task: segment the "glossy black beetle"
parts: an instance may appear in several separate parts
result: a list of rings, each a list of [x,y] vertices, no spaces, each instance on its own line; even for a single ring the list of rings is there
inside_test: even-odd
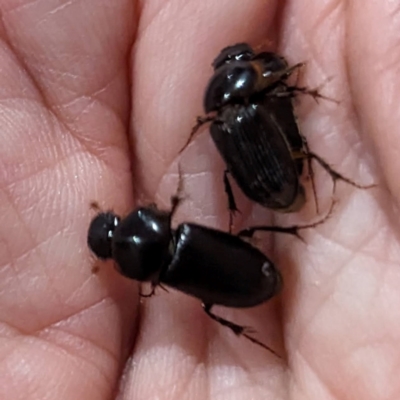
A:
[[[305,202],[305,191],[300,179],[303,172],[304,159],[308,161],[309,169],[315,195],[311,164],[313,158],[330,174],[334,182],[341,180],[360,188],[367,188],[372,186],[361,186],[335,171],[320,157],[309,150],[306,140],[299,131],[293,109],[292,98],[297,93],[305,93],[317,97],[323,97],[317,91],[295,86],[289,86],[287,80],[294,70],[303,65],[302,63],[289,67],[285,59],[272,52],[255,53],[249,45],[242,43],[223,49],[213,63],[214,74],[210,80],[204,96],[204,108],[207,115],[199,118],[185,147],[202,124],[211,122],[210,133],[227,167],[223,177],[231,213],[230,226],[232,226],[232,215],[237,209],[227,173],[230,173],[246,196],[252,200],[268,208],[283,212],[294,212],[300,210]]]
[[[123,219],[111,212],[99,212],[91,222],[88,232],[88,246],[99,259],[113,259],[122,275],[141,282],[151,282],[153,289],[157,286],[164,284],[201,300],[205,311],[212,319],[229,328],[236,334],[240,335],[270,351],[279,357],[272,349],[248,334],[244,327],[222,318],[211,312],[212,305],[219,305],[238,308],[252,307],[267,301],[280,291],[282,283],[281,275],[272,262],[259,250],[237,236],[221,231],[190,223],[182,223],[174,231],[171,227],[171,220],[179,202],[178,196],[172,198],[172,208],[170,212],[158,210],[155,206],[141,207],[136,209]],[[287,233],[298,236],[298,230],[316,226],[324,221],[326,218],[310,225],[286,227],[255,227],[255,231],[262,230]],[[250,228],[243,231],[243,236],[251,236],[255,232]]]

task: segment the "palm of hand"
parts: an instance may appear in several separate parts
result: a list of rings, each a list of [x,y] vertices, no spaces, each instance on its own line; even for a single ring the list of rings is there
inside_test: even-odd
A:
[[[290,4],[280,14],[279,28],[273,4],[257,1],[201,6],[168,2],[162,6],[146,2],[138,16],[131,1],[119,0],[89,4],[72,3],[54,10],[53,4],[2,2],[4,46],[1,53],[2,107],[0,263],[1,267],[0,316],[2,323],[1,398],[109,398],[120,384],[121,370],[126,366],[120,390],[130,399],[176,398],[388,399],[399,398],[395,371],[400,355],[396,345],[400,334],[399,301],[399,251],[396,206],[399,193],[397,182],[397,100],[396,56],[399,48],[393,25],[397,23],[389,2],[340,4],[314,2]],[[339,206],[330,222],[306,234],[307,245],[278,236],[272,257],[283,270],[286,288],[280,299],[244,313],[226,310],[226,315],[257,328],[259,338],[272,346],[283,340],[288,356],[287,364],[223,330],[204,317],[197,301],[177,293],[160,293],[142,306],[139,335],[137,286],[105,267],[93,276],[85,237],[91,215],[88,205],[92,199],[121,212],[132,208],[132,160],[135,193],[142,198],[167,200],[166,187],[178,153],[200,109],[200,97],[211,71],[208,65],[220,47],[240,41],[260,43],[267,37],[275,40],[279,31],[279,52],[290,55],[290,61],[307,61],[307,74],[318,84],[326,78],[334,77],[324,89],[330,97],[340,99],[339,107],[325,102],[300,109],[302,127],[314,151],[356,180],[380,182],[379,190],[359,191],[343,184],[338,187]],[[226,203],[220,184],[221,165],[208,136],[204,134],[187,150],[198,157],[186,157],[182,163],[192,206],[217,223],[221,223]],[[357,166],[374,168],[360,142],[375,156],[383,174],[367,173]],[[321,199],[328,199],[331,188],[327,179],[318,173],[317,182]],[[131,157],[126,132],[134,149]],[[193,220],[193,214],[186,213],[185,220]]]

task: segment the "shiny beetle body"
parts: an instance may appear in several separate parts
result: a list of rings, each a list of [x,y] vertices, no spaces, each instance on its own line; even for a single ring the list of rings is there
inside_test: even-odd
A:
[[[273,53],[267,52],[256,54],[248,44],[238,44],[222,50],[220,54],[213,62],[214,74],[210,80],[205,93],[204,108],[207,114],[214,113],[214,117],[207,119],[211,122],[210,133],[230,173],[246,196],[252,200],[270,209],[285,212],[296,212],[305,204],[305,192],[300,180],[303,169],[304,157],[300,156],[306,153],[305,142],[298,129],[292,103],[293,89],[287,85],[286,81],[295,68],[298,68],[301,64],[289,67],[283,58]],[[230,197],[230,209],[235,209],[234,200],[227,189]],[[229,185],[226,176],[224,184]],[[295,153],[301,157],[294,157]]]
[[[174,231],[171,227],[171,219],[173,212],[162,211],[153,206],[137,208],[123,219],[111,212],[100,212],[91,222],[88,233],[88,246],[99,259],[113,259],[120,273],[128,278],[143,282],[151,282],[153,289],[159,285],[166,285],[201,300],[205,311],[212,319],[229,328],[237,335],[241,335],[275,354],[273,350],[247,333],[245,328],[222,318],[211,312],[212,305],[240,308],[256,306],[270,299],[280,291],[282,284],[281,275],[272,262],[259,250],[239,237],[225,232],[190,223],[180,224]]]
[[[227,167],[223,177],[230,211],[230,230],[232,230],[232,215],[237,209],[228,175],[230,174],[247,197],[257,203],[272,210],[283,212],[296,212],[302,208],[306,200],[304,187],[301,182],[305,161],[307,161],[308,173],[311,178],[317,210],[318,205],[311,163],[312,159],[329,173],[334,183],[339,179],[353,186],[365,189],[374,185],[364,186],[356,183],[336,171],[322,158],[309,150],[306,140],[299,130],[294,112],[292,101],[295,95],[301,93],[310,95],[315,98],[326,98],[314,90],[288,85],[288,79],[293,72],[304,64],[300,63],[289,67],[285,59],[277,54],[269,52],[255,53],[249,45],[241,43],[222,50],[213,63],[214,73],[209,82],[204,97],[204,109],[207,116],[199,117],[187,143],[189,143],[201,125],[211,121],[210,133]]]
[[[215,304],[231,307],[250,307],[263,303],[278,293],[281,285],[280,273],[269,259],[258,249],[236,236],[217,230],[190,223],[182,223],[173,231],[170,225],[170,213],[161,211],[154,207],[142,207],[135,210],[126,217],[122,219],[112,213],[99,213],[91,223],[88,234],[88,245],[95,255],[102,259],[113,259],[122,275],[138,281],[148,281],[155,285],[164,284],[197,298],[206,304]]]
[[[279,105],[276,98],[266,98],[262,101],[246,105],[236,105],[223,108],[219,113],[217,119],[213,121],[210,127],[210,133],[216,145],[226,164],[227,169],[247,197],[265,207],[279,211],[290,212],[299,210],[305,203],[305,192],[299,178],[303,168],[303,159],[293,159],[292,148],[284,129],[291,124],[293,143],[296,138],[297,128],[291,108],[280,110],[276,113],[271,112],[271,108]],[[278,113],[282,113],[282,118],[278,118]],[[283,118],[286,111],[287,119]]]

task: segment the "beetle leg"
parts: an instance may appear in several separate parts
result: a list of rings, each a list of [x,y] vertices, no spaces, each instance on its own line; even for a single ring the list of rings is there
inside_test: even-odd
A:
[[[157,287],[159,287],[168,293],[167,287],[163,286],[158,280],[156,281],[151,282],[151,289],[149,293],[143,293],[140,288],[139,295],[140,297],[144,298],[148,298],[152,297],[155,293]]]
[[[195,135],[198,131],[201,126],[206,123],[209,122],[213,121],[216,117],[212,115],[207,115],[205,116],[201,116],[197,117],[196,122],[196,123],[193,128],[187,141],[180,151],[179,150],[179,154],[182,153],[193,139]]]
[[[143,293],[140,288],[139,295],[139,296],[143,298],[147,298],[151,297],[155,294],[155,290],[156,286],[154,285],[153,284],[149,293]]]
[[[202,304],[204,310],[207,315],[214,320],[220,324],[232,330],[236,335],[239,335],[243,334],[246,329],[246,327],[237,324],[218,316],[211,312],[211,308],[214,306],[211,304]]]
[[[314,201],[316,209],[316,213],[319,214],[319,206],[318,199],[314,177],[314,172],[312,164],[312,160],[309,156],[307,159],[307,163],[308,175],[311,181],[312,191],[313,191]],[[303,143],[303,145],[307,154],[310,154],[310,151],[307,140],[302,134],[301,136]]]
[[[295,94],[299,93],[308,95],[312,96],[314,100],[318,103],[318,99],[322,99],[333,102],[339,105],[339,101],[321,94],[321,89],[333,78],[327,78],[325,81],[318,86],[312,89],[295,85],[293,86],[287,86],[287,90]]]
[[[279,83],[285,88],[281,90],[276,90],[266,94],[267,96],[282,97],[288,97],[293,98],[301,94],[310,95],[318,104],[318,99],[322,99],[333,102],[339,104],[338,100],[331,98],[320,93],[321,89],[326,83],[329,79],[327,81],[312,89],[305,87],[294,85],[289,85],[283,81]]]
[[[245,237],[252,238],[254,234],[259,231],[270,232],[276,232],[289,234],[295,236],[301,240],[304,241],[304,240],[299,233],[299,230],[314,227],[314,223],[310,225],[299,226],[295,225],[286,227],[274,226],[273,225],[269,226],[261,226],[263,225],[254,226],[244,229],[238,232],[237,235],[241,237]]]
[[[323,99],[337,102],[336,101],[325,96],[319,93],[319,87],[313,89],[309,89],[306,87],[291,86],[287,86],[287,91],[289,96],[292,95],[293,97],[300,93],[303,94],[310,95],[318,104],[318,99]]]
[[[326,215],[315,222],[310,224],[302,225],[296,225],[284,227],[278,226],[255,226],[244,229],[238,232],[237,236],[243,237],[247,237],[252,238],[255,233],[259,231],[270,232],[276,232],[289,234],[295,236],[304,242],[304,240],[299,233],[299,231],[315,227],[322,224],[329,219],[332,214],[335,205],[335,201],[332,201],[331,205]]]
[[[314,100],[318,103],[318,99],[322,99],[332,101],[336,103],[338,103],[339,102],[335,100],[325,96],[319,93],[319,88],[309,89],[306,87],[290,86],[285,84],[285,89],[280,91],[276,91],[269,93],[265,94],[268,96],[281,97],[281,98],[286,97],[294,98],[295,97],[300,93],[312,96]]]
[[[211,312],[212,304],[202,304],[204,310],[207,315],[212,319],[218,323],[232,330],[232,332],[239,336],[243,336],[250,341],[262,347],[272,353],[278,358],[282,358],[281,356],[268,346],[248,334],[248,332],[253,331],[252,329],[244,326],[242,326],[227,320],[219,316],[218,316]]]
[[[311,161],[314,160],[330,175],[333,182],[333,193],[335,193],[336,187],[336,182],[339,180],[343,181],[357,188],[362,189],[368,189],[372,188],[376,186],[375,184],[366,185],[362,185],[353,181],[335,170],[322,158],[318,155],[310,151],[309,150],[308,145],[304,141],[306,150],[305,152],[291,152],[294,159],[302,158],[306,158],[308,163],[310,173],[313,170],[311,166]],[[313,188],[315,198],[316,200],[316,193],[314,183]]]
[[[178,165],[178,184],[176,192],[172,197],[171,195],[171,210],[170,212],[171,220],[180,204],[184,199],[184,197],[182,194],[184,191],[184,183],[182,173],[182,171],[179,162]]]
[[[267,74],[263,74],[262,77],[262,86],[265,88],[263,89],[267,89],[271,86],[277,83],[282,84],[286,86],[284,80],[288,79],[293,73],[295,71],[304,66],[304,63],[299,63],[285,69],[273,72],[269,71],[268,72]]]
[[[297,70],[298,72],[304,65],[305,67],[305,62],[301,62],[287,68],[282,74],[282,78],[280,79],[285,79],[289,77],[289,76],[293,74],[293,72]]]
[[[313,160],[317,161],[320,166],[328,172],[332,179],[334,184],[334,191],[335,189],[336,181],[339,180],[343,181],[357,188],[362,189],[369,189],[376,186],[375,184],[366,185],[362,185],[357,183],[336,171],[324,160],[319,156],[313,152],[309,152],[304,156]]]
[[[233,218],[236,212],[240,212],[240,211],[237,207],[232,188],[228,177],[229,171],[230,170],[225,170],[224,173],[223,179],[225,191],[226,195],[227,193],[228,201],[228,206],[230,215],[229,216],[229,233],[231,233],[233,228]]]

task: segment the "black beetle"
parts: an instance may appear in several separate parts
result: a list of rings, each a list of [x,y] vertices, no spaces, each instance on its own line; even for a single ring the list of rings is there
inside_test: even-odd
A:
[[[100,212],[92,219],[88,232],[88,246],[97,257],[104,260],[113,258],[120,273],[126,277],[142,282],[151,282],[153,289],[157,286],[164,284],[201,300],[205,311],[212,319],[229,328],[236,334],[243,336],[280,357],[276,352],[247,333],[246,328],[218,316],[211,312],[212,305],[219,305],[238,308],[252,307],[262,303],[279,293],[282,285],[281,274],[272,262],[259,250],[238,236],[192,223],[182,223],[174,230],[171,226],[171,220],[180,200],[176,195],[172,200],[172,211],[161,211],[156,206],[138,207],[123,219],[112,212]],[[287,233],[298,236],[298,230],[316,226],[324,221],[326,218],[310,225],[286,227],[255,227],[255,231],[264,230]],[[250,228],[243,231],[243,236],[251,236],[254,232]]]
[[[235,201],[228,177],[229,172],[246,196],[265,207],[282,212],[294,212],[300,210],[305,202],[305,191],[300,179],[303,172],[303,161],[307,159],[316,203],[316,197],[310,160],[315,159],[330,175],[334,182],[341,180],[360,188],[370,187],[357,184],[334,170],[320,157],[309,150],[305,138],[299,131],[294,112],[292,100],[296,93],[311,94],[314,98],[323,97],[315,90],[289,85],[286,81],[294,71],[303,65],[303,62],[290,67],[284,58],[272,52],[263,52],[256,54],[248,44],[242,43],[223,49],[213,63],[214,73],[208,84],[204,99],[205,117],[199,117],[197,122],[184,149],[201,125],[211,121],[210,133],[227,167],[223,177],[230,210],[230,229],[232,225],[232,215],[237,209]]]

